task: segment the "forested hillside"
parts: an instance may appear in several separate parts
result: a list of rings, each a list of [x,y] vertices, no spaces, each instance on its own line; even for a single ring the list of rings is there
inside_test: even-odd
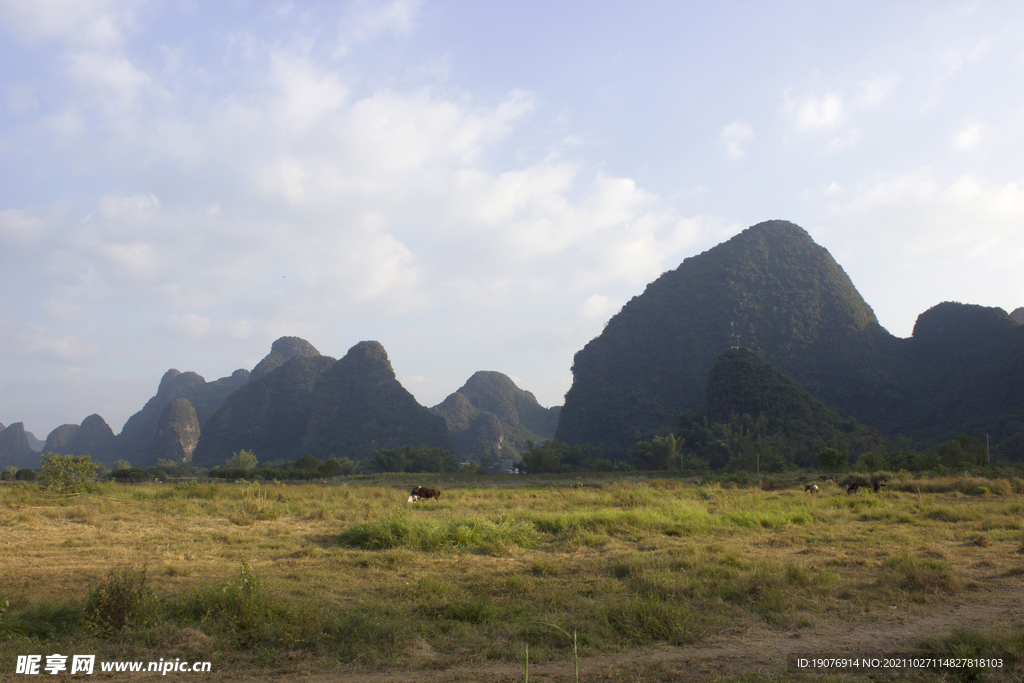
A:
[[[987,432],[1007,454],[1016,453],[1024,439],[1021,418],[1024,408],[1024,326],[1001,310],[946,302],[922,314],[911,339],[898,339],[882,328],[841,267],[796,224],[772,220],[753,227],[662,275],[612,317],[602,334],[575,355],[574,380],[558,423],[557,438],[565,442],[602,444],[608,457],[622,457],[636,442],[672,432],[679,414],[702,409],[705,385],[716,358],[728,348],[747,347],[837,414],[853,417],[891,437],[904,436],[927,448],[963,433],[982,440]]]

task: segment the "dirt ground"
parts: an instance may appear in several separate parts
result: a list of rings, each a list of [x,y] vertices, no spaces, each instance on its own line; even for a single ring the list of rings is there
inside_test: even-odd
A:
[[[587,657],[579,661],[580,681],[618,680],[631,681],[702,681],[723,675],[736,675],[746,672],[772,674],[784,669],[790,657],[825,656],[879,657],[909,650],[921,637],[946,634],[955,627],[980,630],[1024,625],[1024,585],[986,595],[981,603],[923,607],[915,614],[900,614],[898,609],[856,625],[842,622],[824,622],[809,628],[779,631],[763,624],[755,627],[725,629],[699,645],[686,647],[667,647]],[[441,670],[424,669],[375,673],[341,673],[286,676],[275,680],[285,683],[325,683],[339,681],[358,683],[454,683],[488,681],[523,681],[523,666],[506,662]],[[571,659],[531,666],[530,677],[550,682],[576,681]]]
[[[796,629],[781,629],[763,625],[724,629],[698,645],[638,650],[587,657],[579,659],[579,680],[588,682],[705,681],[752,672],[769,675],[786,671],[787,662],[797,657],[878,657],[909,652],[922,637],[947,635],[952,628],[1006,632],[1024,627],[1024,585],[1004,586],[965,597],[960,603],[915,605],[910,611],[891,608],[883,613],[866,615],[857,623],[819,618],[814,626]],[[440,667],[425,642],[406,653],[419,664],[413,668],[370,672],[354,670],[323,673],[303,672],[248,674],[215,673],[199,675],[178,675],[180,680],[214,680],[225,683],[249,683],[258,679],[275,683],[494,683],[524,681],[523,662],[501,662]],[[529,679],[549,683],[569,683],[576,680],[572,657],[530,665]],[[134,681],[175,680],[175,674],[156,678],[146,674],[119,675]],[[809,674],[808,681],[819,678],[820,672]],[[97,678],[116,678],[100,673]],[[925,680],[933,675],[922,671]],[[1018,680],[1014,674],[1005,680]]]

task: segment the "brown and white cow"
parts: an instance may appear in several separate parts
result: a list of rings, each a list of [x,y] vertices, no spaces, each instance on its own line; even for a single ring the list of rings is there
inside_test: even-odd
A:
[[[440,499],[442,491],[435,489],[418,486],[411,491],[410,498],[411,502],[415,502],[420,499],[426,499],[433,498]]]

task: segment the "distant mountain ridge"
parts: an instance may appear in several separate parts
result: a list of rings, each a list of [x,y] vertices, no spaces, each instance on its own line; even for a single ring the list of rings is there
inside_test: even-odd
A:
[[[125,424],[117,438],[112,453],[101,459],[110,464],[116,459],[124,459],[135,465],[153,465],[157,461],[150,452],[157,437],[161,415],[169,403],[175,399],[186,399],[193,407],[201,430],[206,422],[223,403],[229,395],[249,381],[250,371],[242,369],[236,370],[228,377],[209,382],[195,372],[181,372],[176,369],[170,369],[161,378],[156,395],[151,398],[140,411],[131,416]]]
[[[726,418],[706,391],[716,386],[729,410],[742,408],[747,371],[765,380],[790,409],[800,405],[810,426],[833,425],[836,415],[850,416],[890,437],[907,436],[919,447],[931,447],[962,433],[983,440],[987,435],[1013,458],[1024,461],[1024,306],[1013,311],[952,302],[940,303],[919,315],[912,337],[900,340],[884,330],[841,266],[799,226],[785,221],[768,221],[752,227],[657,278],[609,320],[603,332],[574,356],[572,385],[563,408],[545,408],[501,372],[479,372],[432,409],[423,408],[399,383],[381,344],[361,341],[338,361],[299,337],[280,337],[252,371],[240,370],[210,383],[194,372],[166,371],[155,394],[115,435],[99,415],[52,430],[42,445],[18,423],[0,429],[0,463],[39,463],[38,450],[89,455],[108,464],[121,457],[136,465],[151,465],[161,458],[219,466],[232,452],[250,448],[264,461],[305,455],[363,458],[374,450],[399,445],[428,445],[451,449],[464,460],[483,454],[508,462],[531,441],[603,444],[606,458],[622,459],[637,442],[672,432],[681,413],[708,409],[715,420]],[[828,413],[827,419],[813,406],[816,400]]]
[[[542,408],[531,392],[522,390],[506,374],[490,371],[481,371],[476,373],[459,389],[430,410],[445,419],[457,455],[464,461],[484,454],[510,468],[515,456],[526,450],[528,441],[539,443],[554,437],[560,407]]]
[[[398,382],[382,345],[373,341],[359,342],[340,360],[308,352],[313,347],[289,341],[287,348],[304,349],[307,353],[297,353],[234,392],[211,418],[203,430],[193,456],[194,462],[206,466],[220,465],[233,453],[243,449],[251,450],[262,460],[293,459],[306,454],[321,458],[333,455],[358,460],[369,457],[373,451],[404,445],[437,447],[451,450],[451,442],[443,420],[418,403]]]
[[[31,448],[22,422],[15,422],[0,431],[0,470],[9,466],[14,466],[20,468],[37,468],[41,462],[40,455]]]
[[[365,341],[357,344],[318,379],[314,392],[313,406],[302,441],[302,451],[323,459],[331,455],[359,460],[370,457],[374,450],[395,448],[402,445],[436,447],[451,451],[452,444],[443,419],[435,415],[419,403],[398,381],[383,346],[375,341]]]
[[[312,407],[313,391],[320,376],[337,361],[333,358],[317,354],[316,356],[296,356],[232,393],[202,429],[198,443],[193,454],[193,463],[203,466],[223,465],[226,458],[243,449],[253,451],[261,460],[294,459],[300,455],[302,439]]]
[[[120,434],[115,436],[100,415],[91,415],[80,424],[64,424],[52,430],[42,445],[44,452],[90,456],[108,465],[122,458],[134,465],[151,466],[163,459],[206,466],[221,465],[234,451],[252,450],[263,460],[291,459],[308,454],[323,458],[333,455],[359,460],[370,456],[373,451],[404,445],[435,447],[457,453],[443,416],[421,405],[399,384],[382,345],[373,341],[356,343],[341,361],[321,354],[312,344],[298,337],[281,337],[272,344],[270,351],[251,372],[242,369],[211,383],[196,373],[168,370],[161,379],[156,394],[126,422]],[[553,436],[559,408],[541,408],[532,393],[519,389],[507,376],[494,372],[479,372],[454,396],[465,402],[474,422],[477,448],[465,449],[468,456],[492,448],[494,456],[509,466],[528,440],[542,441]],[[10,426],[0,458],[36,468],[40,458],[25,451],[18,426]]]

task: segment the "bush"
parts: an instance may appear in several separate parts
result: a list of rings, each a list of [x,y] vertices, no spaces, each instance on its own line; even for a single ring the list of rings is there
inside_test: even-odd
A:
[[[131,482],[136,483],[147,481],[150,476],[145,470],[137,467],[123,469],[117,469],[107,477],[123,483],[127,483]]]
[[[70,493],[82,491],[87,481],[96,475],[98,465],[88,456],[63,455],[52,453],[41,456],[41,474],[44,488],[63,493]]]
[[[136,624],[143,619],[147,594],[145,587],[146,577],[146,569],[136,570],[129,567],[112,569],[106,581],[90,591],[86,603],[86,618],[93,625],[102,631],[110,632],[119,631],[128,626]]]
[[[257,466],[258,460],[252,451],[244,449],[233,454],[231,458],[227,459],[226,464],[227,468],[237,468],[245,470],[252,470]]]

